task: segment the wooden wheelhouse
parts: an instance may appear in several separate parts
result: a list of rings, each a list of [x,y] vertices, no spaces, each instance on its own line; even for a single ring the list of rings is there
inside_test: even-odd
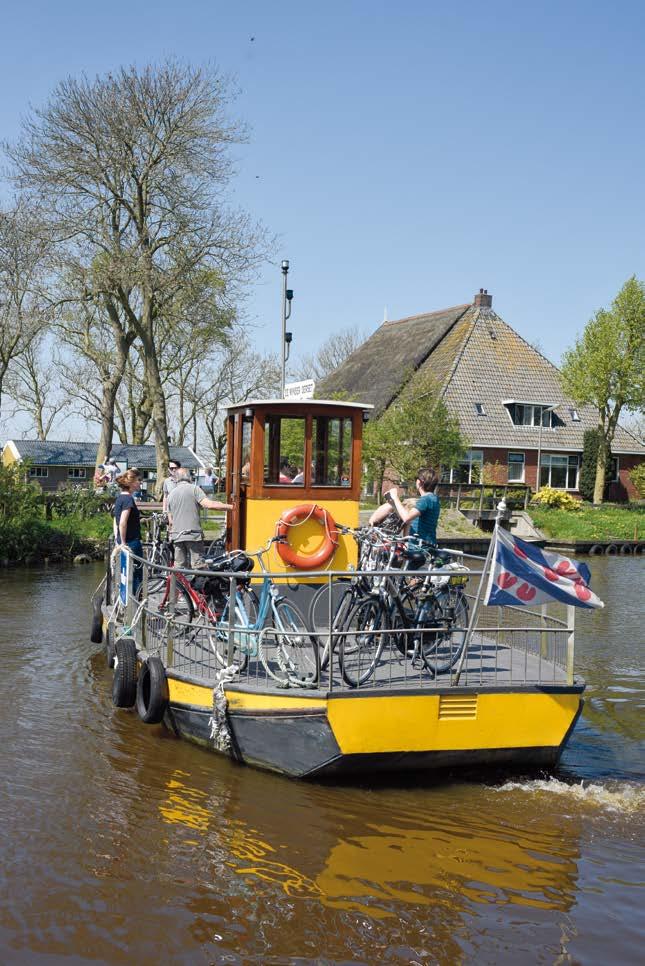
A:
[[[324,507],[337,524],[358,527],[361,483],[361,456],[363,424],[371,406],[345,402],[307,399],[300,401],[276,400],[249,401],[229,407],[227,421],[227,461],[226,480],[227,500],[234,504],[226,532],[227,549],[256,550],[275,534],[277,522],[284,512],[301,505]],[[290,529],[289,543],[300,556],[311,555],[320,545],[323,535],[320,524],[312,519]],[[322,569],[344,569],[356,563],[355,542],[341,535],[336,552]],[[272,570],[293,571],[275,551],[268,560]]]

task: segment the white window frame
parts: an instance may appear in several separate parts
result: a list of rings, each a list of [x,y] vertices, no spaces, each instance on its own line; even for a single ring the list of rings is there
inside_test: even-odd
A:
[[[513,426],[525,428],[527,427],[540,428],[540,421],[536,421],[536,410],[541,410],[541,418],[547,417],[547,423],[542,423],[542,429],[548,429],[553,428],[553,424],[554,410],[546,404],[535,404],[514,402],[505,404],[509,418]],[[529,409],[531,410],[531,421],[518,423],[513,418],[516,411],[515,407],[522,405],[525,412]],[[512,405],[513,411],[510,410]]]
[[[479,466],[480,470],[478,483],[482,483],[483,471],[483,450],[471,449],[473,450],[467,450],[463,460],[461,460],[457,467],[451,468],[442,472],[441,482],[447,482],[451,484],[456,484],[460,482],[468,485],[472,485],[473,466]],[[468,468],[467,475],[467,480],[459,480],[455,479],[456,472],[467,464]]]
[[[41,479],[48,478],[49,474],[49,468],[45,466],[31,466],[29,469],[29,479]]]
[[[508,451],[507,456],[507,483],[525,483],[526,456],[524,451]],[[511,479],[510,469],[511,465],[516,466],[520,465],[520,460],[516,460],[511,462],[510,456],[521,456],[521,479]]]
[[[540,488],[547,486],[557,489],[574,492],[579,490],[580,463],[580,455],[576,453],[548,453],[541,453],[540,459],[539,476],[539,481]],[[553,458],[560,460],[567,459],[566,472],[566,484],[564,487],[560,486],[554,486],[551,481],[552,477]],[[575,486],[569,486],[569,474],[570,468],[574,465],[573,460],[576,460]],[[542,480],[542,468],[548,466],[548,475],[546,480]]]
[[[69,467],[68,470],[68,479],[81,480],[85,480],[87,477],[87,473],[85,468]]]

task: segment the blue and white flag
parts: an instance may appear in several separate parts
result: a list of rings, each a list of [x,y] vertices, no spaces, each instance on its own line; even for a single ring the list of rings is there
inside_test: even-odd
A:
[[[515,537],[496,526],[489,578],[484,603],[493,606],[518,606],[556,601],[585,608],[604,608],[604,603],[589,589],[590,571],[586,565],[556,553],[549,553],[532,544]]]

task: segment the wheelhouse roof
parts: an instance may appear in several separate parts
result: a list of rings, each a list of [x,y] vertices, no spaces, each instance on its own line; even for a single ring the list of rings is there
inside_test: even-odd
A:
[[[352,408],[367,412],[375,407],[371,404],[360,403],[341,400],[324,400],[312,398],[298,400],[288,399],[263,399],[249,400],[233,404],[227,408],[227,413],[232,413],[249,408],[260,407],[289,407],[310,409],[315,407],[340,409]]]

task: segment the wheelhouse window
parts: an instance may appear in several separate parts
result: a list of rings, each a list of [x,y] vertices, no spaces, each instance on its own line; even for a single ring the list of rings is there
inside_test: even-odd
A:
[[[468,450],[465,455],[464,459],[454,468],[443,468],[441,481],[451,483],[479,484],[482,480],[483,468],[483,450]]]
[[[318,416],[313,418],[313,434],[312,438],[313,454],[313,478],[312,482],[314,486],[351,486],[352,431],[352,419],[348,418]]]
[[[578,490],[579,463],[579,457],[576,453],[568,455],[543,453],[540,460],[540,487],[549,486],[556,489]]]
[[[241,461],[240,470],[240,478],[241,482],[248,482],[250,477],[251,431],[252,433],[252,417],[244,416],[242,422],[242,431],[240,457]]]
[[[525,474],[525,452],[509,452],[508,457],[508,473],[507,478],[509,483],[512,482],[523,483]]]
[[[272,415],[266,417],[264,429],[264,476],[266,485],[289,486],[304,485],[305,433],[305,418]]]
[[[29,469],[29,478],[36,479],[48,478],[49,472],[48,467],[40,466],[31,466]]]
[[[86,469],[84,468],[70,467],[68,470],[68,479],[81,480],[86,479]]]
[[[519,426],[540,426],[540,424],[545,428],[552,428],[561,424],[553,410],[543,405],[512,402],[506,404],[511,419],[514,425]]]

